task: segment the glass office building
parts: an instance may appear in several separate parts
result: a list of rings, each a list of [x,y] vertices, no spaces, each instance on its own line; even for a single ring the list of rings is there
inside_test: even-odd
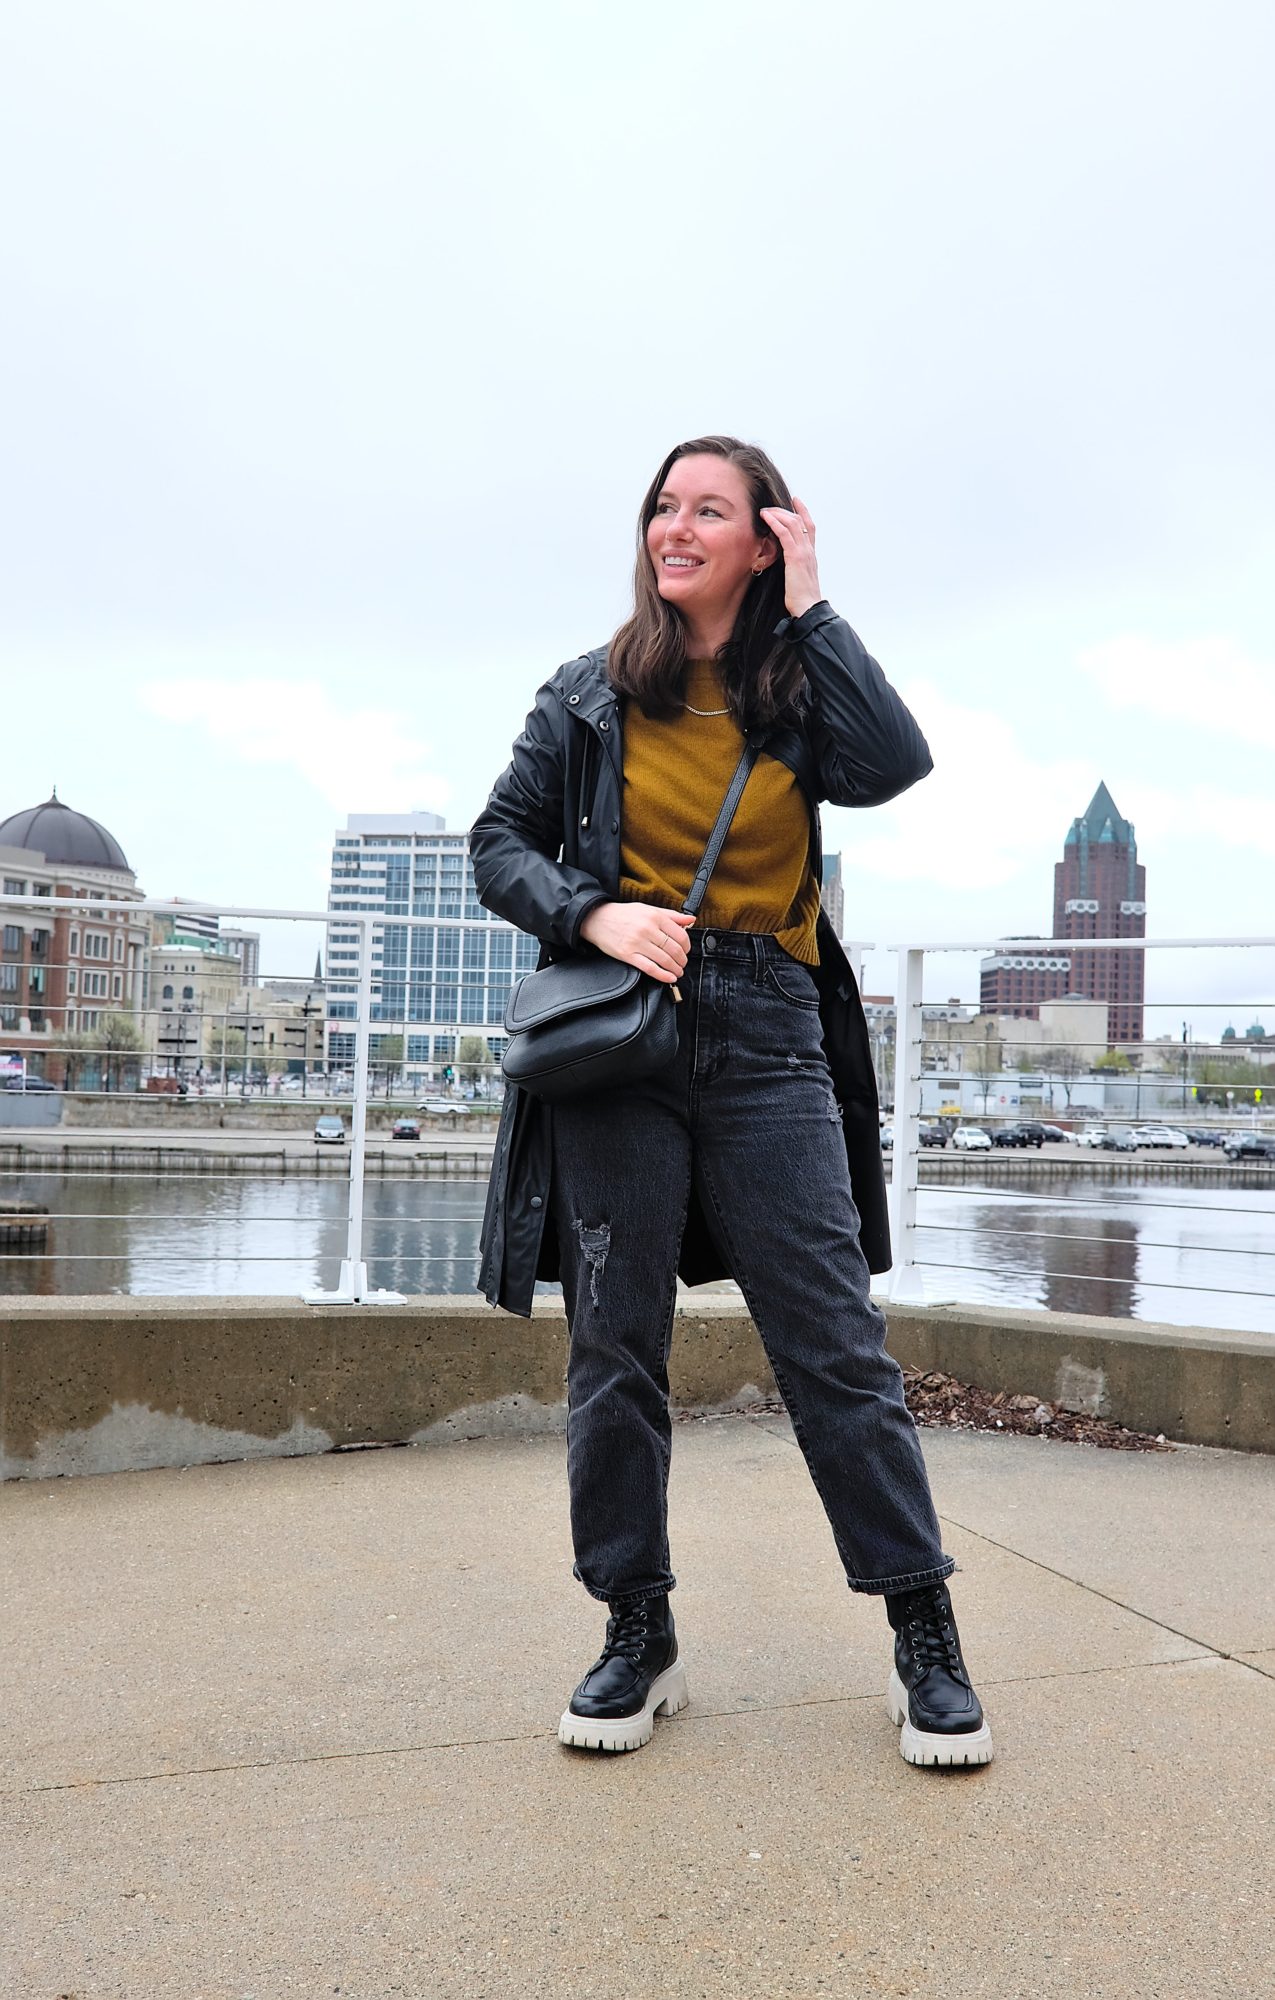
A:
[[[513,981],[536,964],[539,943],[483,909],[477,901],[466,833],[448,832],[440,815],[418,812],[407,814],[352,814],[334,837],[328,902],[327,957],[327,1055],[330,1068],[352,1066],[360,963],[358,928],[343,919],[347,913],[376,914],[372,935],[371,1055],[373,1063],[400,1058],[404,1082],[425,1087],[457,1064],[462,1040],[482,1038],[494,1066],[504,1046],[503,1013]],[[408,916],[433,920],[411,925],[393,921]]]

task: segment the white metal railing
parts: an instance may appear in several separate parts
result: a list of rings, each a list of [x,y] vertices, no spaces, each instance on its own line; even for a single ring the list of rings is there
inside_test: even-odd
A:
[[[1118,951],[1260,949],[1275,948],[1275,936],[1260,935],[1243,937],[1173,938],[1002,939],[894,945],[898,960],[894,1057],[894,1121],[889,1206],[894,1261],[887,1279],[887,1297],[898,1303],[950,1303],[927,1292],[920,1272],[927,1263],[935,1269],[960,1269],[918,1257],[918,1228],[944,1226],[917,1223],[924,1032],[922,989],[926,954],[1028,952],[1036,955],[1083,951]],[[1040,1199],[1053,1203],[1085,1199],[1044,1194]],[[1117,1006],[1162,1004],[1116,1000]],[[1026,1231],[1019,1235],[1043,1235],[1048,1232]]]
[[[341,927],[358,931],[359,971],[354,1020],[341,1019],[338,1032],[355,1034],[345,1247],[336,1288],[302,1293],[306,1302],[327,1304],[404,1303],[403,1294],[370,1287],[364,1248],[364,1200],[369,1099],[369,1060],[373,990],[385,973],[372,962],[373,933],[391,927],[466,931],[491,920],[485,918],[388,915],[382,910],[360,913],[341,911]],[[135,917],[153,914],[174,919],[173,905],[155,900],[35,897],[0,894],[0,906],[30,909],[50,918],[92,919],[119,911]],[[178,916],[187,920],[198,916],[330,925],[333,912],[298,909],[191,902],[182,903]],[[497,1023],[442,1023],[459,1038],[465,1026],[484,1038]],[[458,993],[466,990],[458,980]]]
[[[894,1137],[889,1201],[895,1258],[887,1283],[888,1296],[901,1303],[926,1297],[922,1270],[957,1271],[964,1267],[919,1255],[919,1232],[950,1230],[954,1225],[918,1220],[918,1177],[925,1049],[936,1044],[926,1033],[922,994],[926,955],[1031,950],[1032,954],[1078,951],[1246,950],[1275,947],[1275,937],[1243,938],[1014,940],[932,943],[891,947],[898,955],[894,1049]],[[348,1188],[339,1276],[335,1287],[302,1295],[321,1303],[394,1303],[403,1295],[370,1286],[365,1245],[365,1189],[368,1167],[368,1122],[375,1062],[370,1054],[373,1029],[406,1036],[410,1024],[396,1016],[373,1024],[373,1006],[388,969],[373,958],[374,937],[390,928],[473,931],[475,916],[388,915],[381,910],[341,913],[341,926],[357,934],[359,968],[354,1019],[327,1020],[328,1033],[354,1034],[352,1077],[341,1109],[349,1108]],[[44,919],[90,920],[120,911],[135,919],[153,914],[173,920],[173,904],[146,900],[21,897],[4,894],[0,906],[38,912]],[[332,911],[192,903],[181,905],[180,917],[212,916],[262,922],[298,923],[327,929]],[[456,1019],[420,1024],[455,1036],[457,1046],[466,1031],[487,1041],[501,1032],[501,1021],[462,1022],[464,975],[457,967]],[[853,939],[844,944],[857,980],[861,981],[864,954],[873,946]],[[1044,1192],[1038,1198],[1064,1212],[1093,1198]],[[227,1060],[244,1065],[244,1081],[257,1053],[247,1045]],[[332,1102],[331,1078],[319,1083],[319,1102]],[[502,991],[519,976],[516,961],[500,983]],[[926,1185],[926,1200],[957,1190]],[[1055,1232],[1023,1230],[1009,1233],[1046,1238]],[[495,1084],[500,1068],[493,1057],[486,1072]],[[226,1057],[222,1043],[222,1096],[224,1102]],[[434,1260],[402,1257],[404,1264]]]

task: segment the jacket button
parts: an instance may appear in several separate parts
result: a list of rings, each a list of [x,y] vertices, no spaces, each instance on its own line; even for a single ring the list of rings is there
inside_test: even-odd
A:
[[[608,731],[610,727],[610,722],[604,719],[599,724],[599,728],[604,732]]]
[[[541,1208],[543,1204],[541,1195],[532,1195],[530,1205],[532,1208],[537,1210]]]
[[[581,823],[581,827],[587,829],[589,825],[589,815],[582,816]]]
[[[610,830],[613,835],[619,832],[620,827],[620,823],[618,819],[613,819],[610,826]]]
[[[577,694],[572,694],[568,699],[569,705],[578,705],[581,697]]]

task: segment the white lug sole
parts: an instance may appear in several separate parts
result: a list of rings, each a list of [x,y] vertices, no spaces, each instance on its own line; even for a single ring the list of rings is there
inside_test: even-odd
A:
[[[907,1692],[896,1669],[892,1667],[887,1696],[887,1710],[893,1725],[901,1727],[900,1750],[905,1760],[917,1766],[945,1766],[982,1765],[991,1761],[994,1753],[990,1725],[985,1721],[977,1731],[954,1734],[937,1734],[916,1729],[909,1720]]]
[[[558,1730],[558,1741],[568,1746],[614,1753],[637,1749],[651,1740],[655,1716],[660,1713],[671,1715],[685,1709],[689,1699],[683,1662],[678,1658],[652,1682],[645,1707],[632,1715],[620,1718],[595,1718],[576,1715],[569,1708],[562,1716]]]

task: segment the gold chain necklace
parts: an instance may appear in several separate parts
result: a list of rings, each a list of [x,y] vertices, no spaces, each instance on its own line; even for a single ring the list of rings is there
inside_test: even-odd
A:
[[[720,709],[707,711],[696,708],[688,702],[683,702],[682,707],[697,716],[710,717],[728,715],[730,711],[729,707]]]

